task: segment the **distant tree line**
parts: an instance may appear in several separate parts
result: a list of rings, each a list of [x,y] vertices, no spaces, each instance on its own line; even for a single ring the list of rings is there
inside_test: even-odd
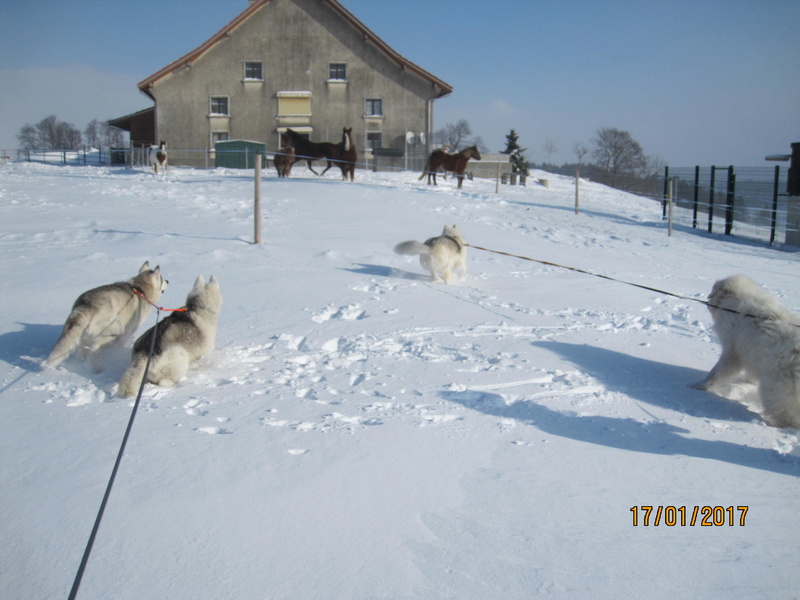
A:
[[[103,147],[120,147],[126,145],[125,131],[110,125],[108,121],[92,120],[81,133],[73,124],[60,120],[52,114],[34,125],[30,124],[25,124],[17,135],[21,149],[79,150],[82,145],[98,148]]]
[[[664,161],[656,156],[647,156],[638,142],[626,131],[617,128],[606,127],[598,129],[590,147],[579,141],[572,146],[578,162],[564,164],[557,166],[551,163],[551,156],[559,150],[551,139],[545,139],[543,149],[549,160],[541,164],[527,163],[530,168],[540,168],[557,174],[574,175],[579,170],[581,176],[615,188],[642,194],[657,194],[664,168]],[[592,160],[588,162],[583,161],[588,155]]]
[[[599,129],[589,145],[581,142],[574,144],[573,149],[578,161],[557,166],[551,163],[551,156],[559,151],[553,139],[544,139],[543,148],[548,160],[539,164],[528,161],[525,156],[527,149],[521,146],[518,133],[513,128],[506,136],[506,147],[499,152],[509,155],[513,173],[528,174],[529,168],[538,168],[559,174],[574,175],[579,169],[581,176],[616,188],[639,193],[657,193],[664,167],[664,161],[656,156],[647,156],[638,142],[634,140],[630,133],[616,128],[606,127]],[[488,151],[480,137],[473,138],[469,122],[463,119],[455,123],[447,124],[436,133],[433,142],[453,152],[474,144],[483,152]],[[585,162],[587,155],[592,160]]]

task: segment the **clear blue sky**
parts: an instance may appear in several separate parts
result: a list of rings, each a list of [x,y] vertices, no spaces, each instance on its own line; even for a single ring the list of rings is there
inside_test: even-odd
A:
[[[465,118],[492,151],[503,149],[508,131],[515,128],[530,160],[546,161],[545,142],[550,139],[558,149],[552,162],[573,162],[575,142],[589,144],[600,127],[615,127],[629,131],[649,155],[657,155],[670,165],[766,165],[764,155],[790,152],[789,144],[800,140],[800,0],[531,0],[459,1],[405,0],[398,2],[371,0],[341,0],[342,4],[398,52],[455,87],[452,96],[436,102],[436,127]],[[20,127],[54,114],[81,129],[93,118],[108,120],[152,105],[135,84],[205,41],[247,6],[247,0],[139,0],[130,3],[105,0],[32,0],[28,2],[0,0],[0,148],[14,148]]]

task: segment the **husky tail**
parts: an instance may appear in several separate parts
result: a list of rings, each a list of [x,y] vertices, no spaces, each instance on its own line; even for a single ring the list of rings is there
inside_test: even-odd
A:
[[[117,390],[116,395],[124,398],[128,398],[137,394],[143,378],[148,359],[147,355],[137,353],[133,357],[130,365],[120,379]]]
[[[420,242],[411,240],[399,243],[394,248],[394,253],[405,255],[423,255],[429,253],[430,249],[427,245]]]
[[[65,360],[80,344],[81,336],[88,325],[90,320],[90,315],[84,311],[79,309],[74,309],[71,313],[66,321],[61,334],[48,357],[43,363],[43,367],[55,367]]]

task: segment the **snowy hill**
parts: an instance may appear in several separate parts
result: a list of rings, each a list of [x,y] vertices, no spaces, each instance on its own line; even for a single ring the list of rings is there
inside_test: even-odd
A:
[[[358,173],[355,185],[313,175],[299,165],[288,181],[264,172],[263,244],[252,245],[253,174],[243,171],[172,168],[166,177],[133,170],[15,164],[0,166],[0,245],[5,308],[0,319],[0,432],[2,501],[0,598],[65,598],[69,592],[133,405],[110,395],[128,360],[129,342],[98,375],[74,358],[53,370],[40,369],[76,297],[86,289],[131,277],[145,260],[159,265],[170,282],[161,305],[180,307],[198,274],[218,277],[224,298],[216,349],[175,389],[147,387],[78,598],[89,599],[371,599],[688,598],[796,598],[800,587],[797,540],[800,461],[797,431],[764,425],[752,385],[734,385],[726,399],[686,387],[703,378],[720,353],[703,300],[715,280],[738,272],[750,275],[796,312],[800,307],[797,252],[677,230],[670,238],[657,203],[594,184],[583,183],[580,215],[574,215],[572,180],[545,173],[551,187],[496,187],[490,180],[426,187],[412,174]],[[438,235],[445,223],[457,223],[470,244],[581,269],[685,296],[682,300],[569,270],[471,248],[466,279],[451,287],[433,283],[415,258],[393,254],[395,243]],[[646,527],[644,506],[654,507]]]

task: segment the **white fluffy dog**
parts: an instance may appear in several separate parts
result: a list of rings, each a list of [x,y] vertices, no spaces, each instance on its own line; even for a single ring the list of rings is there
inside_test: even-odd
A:
[[[716,282],[708,299],[715,330],[722,347],[721,356],[706,378],[693,387],[706,390],[717,384],[729,382],[744,370],[750,380],[757,382],[766,421],[772,426],[800,428],[800,319],[780,305],[779,301],[746,276],[736,275]]]
[[[443,280],[445,284],[449,284],[454,273],[466,274],[466,244],[459,228],[455,225],[445,225],[441,235],[430,238],[423,243],[412,240],[397,244],[394,248],[395,253],[406,255],[420,255],[420,264],[431,273],[432,278],[436,281]]]

